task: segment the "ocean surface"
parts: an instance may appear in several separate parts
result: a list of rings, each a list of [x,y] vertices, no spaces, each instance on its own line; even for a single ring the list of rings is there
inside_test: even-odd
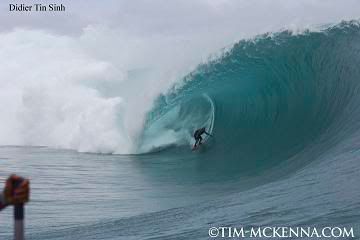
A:
[[[21,146],[0,146],[1,180],[13,172],[31,178],[31,201],[26,207],[26,239],[209,239],[208,233],[209,227],[230,226],[303,226],[322,227],[327,226],[354,227],[355,239],[360,239],[360,66],[360,24],[354,21],[330,26],[321,30],[296,33],[285,31],[258,36],[252,39],[242,40],[216,57],[200,65],[166,93],[158,96],[152,109],[147,113],[144,126],[136,142],[136,151],[131,155],[90,153],[51,147]],[[12,209],[8,208],[0,214],[0,239],[12,239]],[[192,132],[203,125],[214,137],[207,138],[205,144],[197,151],[191,152]]]

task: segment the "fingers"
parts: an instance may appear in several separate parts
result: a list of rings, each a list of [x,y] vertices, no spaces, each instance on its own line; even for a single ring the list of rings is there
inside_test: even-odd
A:
[[[28,180],[24,180],[21,185],[14,190],[14,194],[16,195],[20,195],[26,193],[30,192],[29,191],[29,182]]]
[[[17,190],[24,189],[29,189],[29,186],[30,184],[28,179],[24,179],[20,185],[17,189],[16,191],[15,189],[15,193]]]
[[[21,177],[14,174],[13,174],[11,175],[10,175],[6,181],[6,187],[10,188],[11,189],[13,188],[13,184],[17,181],[21,181],[22,179]]]
[[[13,183],[13,182],[22,180],[23,178],[17,175],[13,174],[12,175],[11,174],[7,180],[7,182]]]
[[[25,179],[26,180],[23,180],[19,187],[17,187],[14,191],[14,195],[13,197],[15,205],[17,203],[25,203],[29,201],[30,189],[29,184],[30,186],[29,180]]]
[[[22,178],[16,175],[12,175],[7,179],[4,192],[6,200],[8,204],[18,204],[25,203],[29,201],[30,191],[30,184],[29,180],[25,179]],[[17,181],[22,181],[21,184],[14,189],[14,183]]]

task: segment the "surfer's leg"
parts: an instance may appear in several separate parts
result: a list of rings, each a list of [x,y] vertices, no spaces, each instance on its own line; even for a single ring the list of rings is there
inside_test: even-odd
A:
[[[195,141],[194,148],[197,147],[199,140],[199,138],[195,138]]]
[[[200,136],[199,137],[199,145],[203,144],[202,143],[203,138]]]

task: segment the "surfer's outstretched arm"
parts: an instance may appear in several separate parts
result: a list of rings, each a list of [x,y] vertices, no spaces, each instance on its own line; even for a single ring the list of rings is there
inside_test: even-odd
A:
[[[205,131],[204,133],[207,135],[212,137],[213,136],[209,133]]]

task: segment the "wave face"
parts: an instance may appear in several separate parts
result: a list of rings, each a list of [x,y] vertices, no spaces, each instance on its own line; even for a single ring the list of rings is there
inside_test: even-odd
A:
[[[226,166],[232,169],[252,172],[267,168],[285,160],[298,159],[302,162],[316,159],[316,156],[323,154],[336,144],[346,139],[348,135],[357,131],[359,119],[359,98],[358,91],[360,75],[360,28],[357,22],[345,22],[318,32],[307,31],[296,35],[288,31],[260,36],[252,40],[244,40],[239,42],[217,59],[200,66],[194,71],[186,76],[182,85],[174,87],[169,93],[158,98],[154,107],[148,115],[138,150],[142,152],[164,150],[169,153],[175,152],[178,158],[185,159],[194,155],[217,167]],[[195,129],[204,126],[211,129],[213,135],[199,152],[191,153],[190,146],[193,142],[192,135]]]

